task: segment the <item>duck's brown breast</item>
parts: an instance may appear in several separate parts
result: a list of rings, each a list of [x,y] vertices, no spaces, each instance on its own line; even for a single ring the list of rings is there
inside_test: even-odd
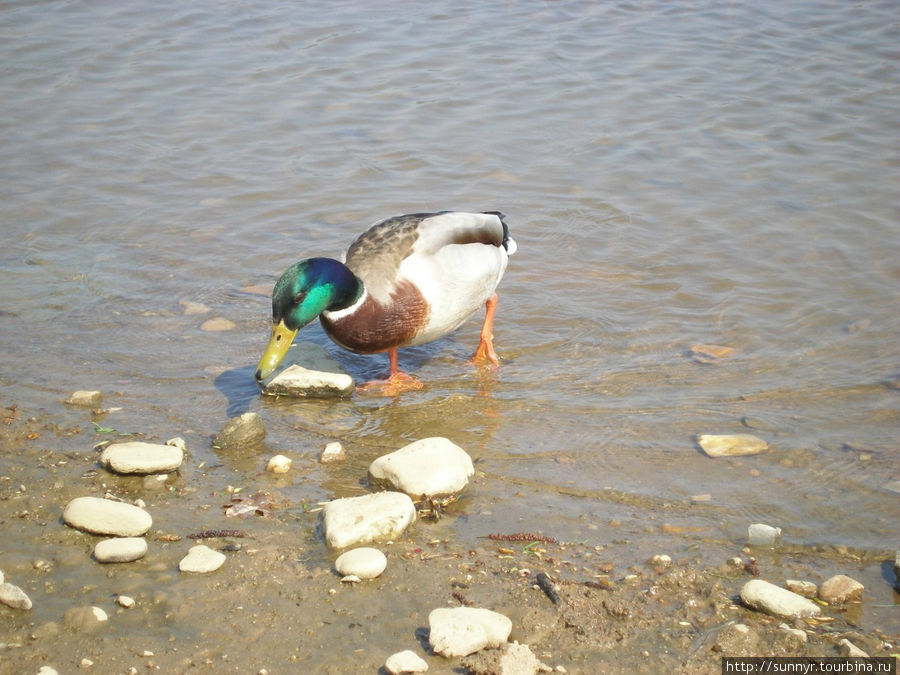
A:
[[[391,294],[391,302],[384,305],[375,300],[370,294],[354,313],[337,319],[332,319],[323,314],[320,318],[322,326],[331,339],[345,348],[358,353],[372,353],[381,352],[394,347],[400,347],[410,343],[427,323],[429,315],[429,308],[418,288],[408,281],[402,281]]]

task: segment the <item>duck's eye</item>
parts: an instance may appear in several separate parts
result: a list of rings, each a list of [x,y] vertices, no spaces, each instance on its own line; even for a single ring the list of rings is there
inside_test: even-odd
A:
[[[294,305],[298,305],[302,303],[306,296],[306,292],[302,291],[294,295],[292,300]]]

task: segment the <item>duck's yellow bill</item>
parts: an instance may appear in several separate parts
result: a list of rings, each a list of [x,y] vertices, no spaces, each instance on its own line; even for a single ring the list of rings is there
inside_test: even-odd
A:
[[[271,375],[283,359],[291,345],[294,338],[298,331],[288,329],[282,320],[278,324],[273,324],[271,338],[257,366],[255,373],[255,377],[257,381],[261,381]]]

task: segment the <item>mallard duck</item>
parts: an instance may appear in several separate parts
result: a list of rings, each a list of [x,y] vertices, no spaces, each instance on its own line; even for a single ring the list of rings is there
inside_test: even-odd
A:
[[[298,331],[318,317],[328,337],[344,348],[362,354],[389,352],[390,369],[386,384],[420,386],[418,380],[399,370],[398,348],[427,343],[453,332],[484,305],[485,317],[473,360],[497,366],[499,361],[492,344],[492,328],[497,305],[497,287],[516,248],[501,212],[470,213],[446,211],[404,215],[377,222],[351,244],[341,261],[328,258],[310,258],[291,265],[278,280],[272,292],[273,323],[270,341],[258,364],[254,377],[260,382],[271,375],[286,353]]]

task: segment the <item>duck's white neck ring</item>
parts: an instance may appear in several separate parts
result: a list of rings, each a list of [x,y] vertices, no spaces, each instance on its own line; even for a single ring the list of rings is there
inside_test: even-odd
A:
[[[326,310],[322,313],[329,321],[335,321],[351,315],[357,311],[367,299],[368,293],[364,288],[362,293],[358,299],[351,305],[343,309],[331,311]]]

